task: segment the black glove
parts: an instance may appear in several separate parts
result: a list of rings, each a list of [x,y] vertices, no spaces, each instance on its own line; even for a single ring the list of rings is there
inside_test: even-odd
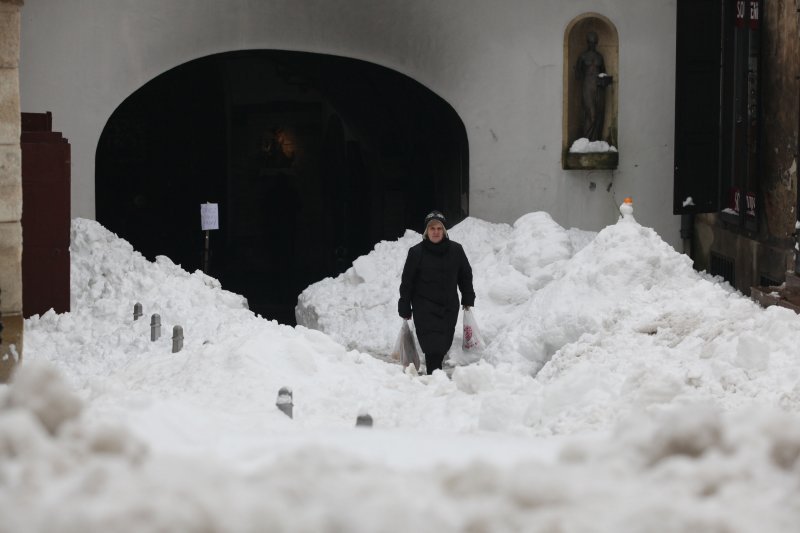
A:
[[[412,312],[411,307],[409,302],[402,299],[398,301],[398,313],[400,317],[406,320],[412,319]]]

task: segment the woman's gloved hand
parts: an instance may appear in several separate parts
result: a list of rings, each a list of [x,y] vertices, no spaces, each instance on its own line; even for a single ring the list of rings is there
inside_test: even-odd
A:
[[[405,320],[410,320],[412,317],[412,312],[410,304],[402,299],[398,301],[398,312],[399,316]]]

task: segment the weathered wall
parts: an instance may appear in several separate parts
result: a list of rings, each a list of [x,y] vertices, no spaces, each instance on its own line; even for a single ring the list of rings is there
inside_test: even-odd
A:
[[[728,226],[714,215],[698,216],[696,220],[695,265],[698,269],[709,269],[711,252],[735,261],[736,288],[748,294],[751,286],[762,285],[762,276],[777,282],[783,281],[786,271],[794,268],[794,237],[798,196],[797,186],[798,132],[800,125],[800,18],[800,0],[764,0],[762,24],[760,91],[761,95],[760,191],[759,224],[757,233],[744,234]]]
[[[679,220],[671,213],[674,120],[675,0],[572,0],[566,3],[547,0],[382,0],[278,0],[255,2],[247,0],[36,0],[23,13],[21,92],[24,111],[53,111],[54,127],[70,138],[73,148],[73,216],[94,217],[94,160],[98,139],[111,113],[129,95],[158,74],[187,61],[214,53],[247,49],[278,49],[332,54],[370,61],[409,75],[451,103],[467,128],[470,157],[470,215],[510,223],[526,212],[545,209],[562,225],[596,230],[616,221],[622,197],[634,196],[638,221],[655,228],[670,244],[679,244]],[[563,33],[571,20],[586,12],[597,12],[612,21],[619,34],[619,69],[618,73],[620,165],[616,171],[564,171],[561,167]]]
[[[797,196],[798,130],[800,123],[800,22],[800,0],[765,0],[762,51],[763,69],[762,73],[763,141],[761,181],[765,216],[762,232],[763,238],[792,241],[795,229]]]
[[[22,354],[22,286],[21,267],[22,245],[21,217],[22,211],[19,82],[18,72],[20,41],[20,11],[23,0],[0,0],[0,311],[3,330],[0,334],[0,382],[6,382],[18,356]]]

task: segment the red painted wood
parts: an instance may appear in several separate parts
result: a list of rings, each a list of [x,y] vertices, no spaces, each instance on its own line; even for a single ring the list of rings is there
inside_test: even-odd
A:
[[[70,311],[70,265],[69,252],[71,216],[70,207],[70,144],[60,133],[50,131],[52,122],[50,113],[23,113],[21,143],[22,161],[23,207],[22,223],[23,239],[22,270],[23,280],[23,314],[26,319],[35,314],[42,314],[51,308],[60,313]]]

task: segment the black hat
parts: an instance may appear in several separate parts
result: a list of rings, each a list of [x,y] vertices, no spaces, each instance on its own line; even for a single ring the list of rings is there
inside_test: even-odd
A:
[[[434,210],[429,213],[425,218],[425,229],[431,221],[436,220],[442,223],[442,224],[446,229],[446,218],[441,212]]]

